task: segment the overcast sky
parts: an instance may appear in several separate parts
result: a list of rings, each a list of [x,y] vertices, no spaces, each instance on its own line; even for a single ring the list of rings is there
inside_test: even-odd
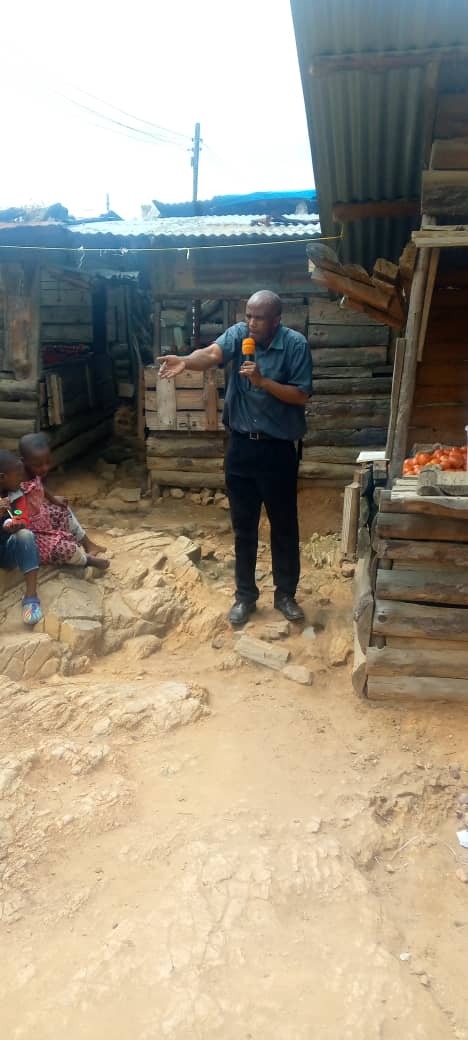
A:
[[[141,204],[157,197],[166,202],[191,198],[190,144],[196,119],[201,122],[203,145],[200,163],[199,197],[263,190],[289,190],[313,187],[313,176],[289,0],[145,0],[81,0],[74,6],[61,0],[18,0],[2,5],[2,57],[0,75],[2,102],[2,164],[0,168],[0,206],[63,202],[76,217],[104,212],[106,191],[112,208],[125,217],[138,216]],[[168,128],[171,144],[153,139],[158,127]],[[117,125],[112,120],[139,128],[139,133]]]

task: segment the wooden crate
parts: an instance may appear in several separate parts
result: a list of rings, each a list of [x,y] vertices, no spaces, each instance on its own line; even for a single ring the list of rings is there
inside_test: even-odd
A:
[[[367,694],[373,700],[403,700],[410,699],[468,701],[468,501],[465,508],[456,507],[454,500],[419,498],[409,481],[406,496],[403,490],[382,493],[373,539],[373,548],[377,558],[372,591],[374,598],[372,631],[366,655]]]
[[[159,380],[157,366],[148,366],[145,370],[145,422],[148,429],[153,431],[164,430],[213,430],[222,429],[223,398],[221,392],[224,388],[224,373],[220,370],[211,370],[205,373],[184,372],[173,381]]]

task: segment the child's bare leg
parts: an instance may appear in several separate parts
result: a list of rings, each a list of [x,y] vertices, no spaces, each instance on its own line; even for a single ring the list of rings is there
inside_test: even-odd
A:
[[[107,551],[105,546],[102,546],[90,539],[86,533],[80,543],[84,549],[87,554],[98,555]]]
[[[98,544],[90,539],[80,524],[77,518],[71,509],[68,510],[69,526],[69,530],[76,539],[79,544],[87,554],[96,555],[106,552],[106,547]]]
[[[37,589],[38,569],[32,570],[24,574],[25,582],[25,592],[26,598],[37,598]]]
[[[87,554],[86,565],[103,571],[109,569],[110,561],[106,559],[102,559],[101,557]]]

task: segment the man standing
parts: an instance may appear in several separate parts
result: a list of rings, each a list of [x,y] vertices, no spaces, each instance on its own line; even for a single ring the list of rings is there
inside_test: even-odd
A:
[[[271,291],[263,290],[254,294],[247,303],[245,321],[228,328],[211,346],[197,350],[185,358],[167,355],[161,364],[160,378],[173,378],[185,370],[200,371],[232,362],[232,371],[227,389],[224,422],[231,432],[226,461],[226,480],[235,540],[236,576],[236,597],[228,617],[233,626],[242,626],[255,609],[259,592],[255,580],[259,520],[263,502],[270,522],[272,566],[275,589],[274,605],[290,621],[302,621],[305,615],[295,599],[300,570],[297,506],[297,443],[306,432],[305,405],[312,389],[312,367],[310,349],[305,337],[281,324],[281,299]],[[249,356],[242,353],[242,343],[249,337],[253,342]]]

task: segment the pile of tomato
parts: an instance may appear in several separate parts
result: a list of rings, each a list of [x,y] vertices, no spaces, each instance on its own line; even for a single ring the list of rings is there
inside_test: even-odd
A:
[[[417,475],[423,467],[430,464],[437,465],[443,470],[450,470],[454,471],[461,470],[466,471],[467,467],[467,447],[446,447],[437,449],[432,453],[420,451],[413,457],[406,459],[403,464],[403,475]]]

